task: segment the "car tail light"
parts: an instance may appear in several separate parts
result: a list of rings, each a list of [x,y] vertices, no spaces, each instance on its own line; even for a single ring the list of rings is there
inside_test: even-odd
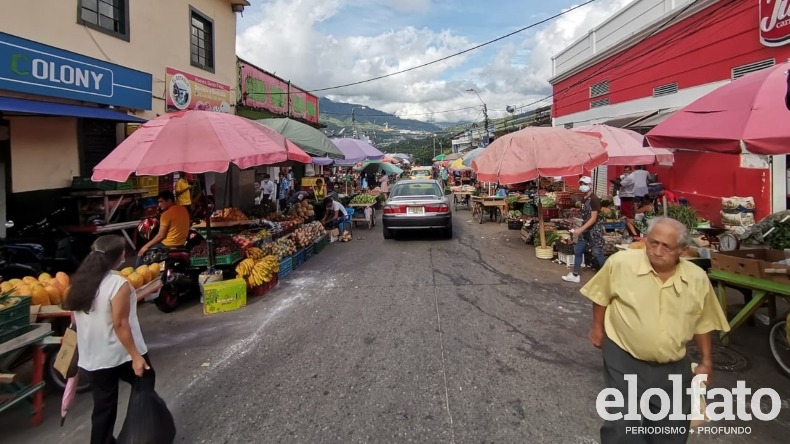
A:
[[[441,213],[445,213],[450,211],[450,207],[446,204],[440,204],[438,205],[433,205],[425,206],[425,210],[428,212]]]
[[[406,206],[400,205],[386,205],[384,208],[384,214],[405,214],[406,212]]]

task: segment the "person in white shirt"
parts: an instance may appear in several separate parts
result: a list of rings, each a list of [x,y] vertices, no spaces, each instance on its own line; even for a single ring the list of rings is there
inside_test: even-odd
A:
[[[137,298],[134,288],[126,279],[113,271],[125,262],[125,238],[116,235],[100,236],[93,244],[90,252],[71,279],[71,287],[62,307],[74,311],[79,348],[78,366],[88,373],[94,402],[92,417],[91,444],[114,442],[113,434],[117,412],[119,382],[122,380],[130,384],[137,378],[155,378],[137,317]]]
[[[334,201],[331,197],[326,197],[323,202],[326,209],[326,212],[321,222],[326,229],[338,228],[341,222],[347,219],[347,213],[345,207],[338,202]]]
[[[275,183],[271,179],[270,174],[265,174],[264,179],[261,183],[260,187],[261,191],[261,201],[267,201],[276,202],[277,192],[277,187]]]
[[[645,170],[643,166],[636,166],[634,171],[620,182],[623,187],[633,187],[633,196],[635,201],[640,201],[642,197],[648,195],[649,191],[648,185],[651,176],[649,172]]]
[[[381,194],[383,194],[385,199],[387,198],[389,190],[388,186],[389,178],[387,174],[386,173],[382,173],[379,178],[379,181]]]

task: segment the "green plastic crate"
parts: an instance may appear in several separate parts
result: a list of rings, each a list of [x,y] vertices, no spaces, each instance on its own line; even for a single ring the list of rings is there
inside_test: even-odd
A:
[[[242,255],[241,251],[238,250],[228,255],[215,256],[215,265],[232,265],[237,261],[241,259]],[[208,257],[190,257],[190,266],[197,267],[208,266]]]
[[[9,324],[21,317],[26,316],[29,321],[31,302],[32,298],[29,296],[9,296],[9,298],[17,298],[22,300],[18,304],[12,307],[0,310],[0,330],[4,329]],[[4,300],[0,300],[1,304]],[[25,325],[30,323],[28,321]]]
[[[327,234],[325,234],[319,238],[315,243],[314,246],[314,250],[315,254],[317,254],[321,252],[329,243],[329,238]]]

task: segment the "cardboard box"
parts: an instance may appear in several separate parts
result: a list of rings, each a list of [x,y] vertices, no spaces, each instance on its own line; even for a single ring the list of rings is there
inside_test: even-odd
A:
[[[232,279],[227,281],[207,283],[203,285],[204,301],[203,308],[204,314],[212,314],[233,311],[246,306],[247,294],[247,287],[246,282],[242,279]]]
[[[778,265],[774,263],[785,259],[784,252],[779,250],[765,249],[747,249],[728,252],[713,252],[711,255],[711,264],[712,268],[745,276],[753,277],[786,284],[790,284],[790,274],[769,274],[764,271],[767,269],[783,269],[790,273],[790,266]]]

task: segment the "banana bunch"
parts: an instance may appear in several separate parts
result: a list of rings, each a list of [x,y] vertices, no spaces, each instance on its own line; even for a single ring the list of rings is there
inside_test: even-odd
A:
[[[255,259],[248,257],[240,262],[235,269],[237,274],[237,278],[245,278],[251,274],[256,263]]]
[[[268,229],[262,229],[264,230],[260,230],[257,235],[258,239],[264,239],[268,238],[272,236],[272,231]]]
[[[279,272],[279,264],[274,256],[267,256],[255,262],[250,274],[247,277],[247,282],[250,287],[255,287],[271,281],[274,275]]]
[[[255,260],[259,260],[265,257],[262,248],[252,247],[252,248],[248,248],[246,253],[246,257]]]

